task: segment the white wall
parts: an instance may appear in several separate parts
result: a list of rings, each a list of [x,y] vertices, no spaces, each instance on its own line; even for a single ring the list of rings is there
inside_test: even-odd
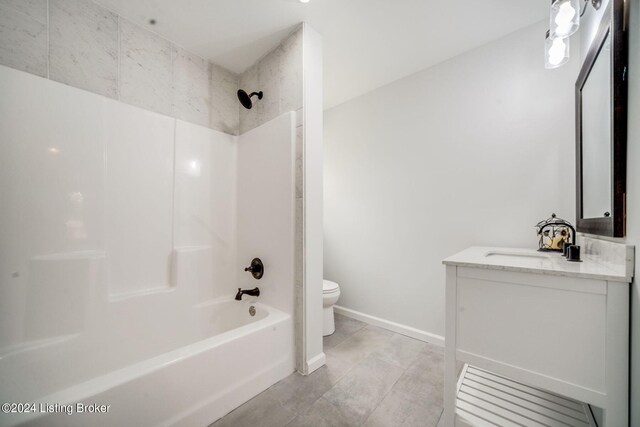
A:
[[[535,248],[538,244],[533,225],[553,212],[574,222],[574,86],[578,64],[577,58],[558,70],[545,70],[543,62],[543,43],[547,22],[542,22],[348,102],[325,112],[324,277],[340,283],[342,295],[338,305],[438,335],[444,335],[444,270],[440,260],[471,245],[491,245]]]

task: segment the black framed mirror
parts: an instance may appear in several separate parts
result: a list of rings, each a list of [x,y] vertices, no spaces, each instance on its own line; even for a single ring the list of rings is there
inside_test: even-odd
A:
[[[620,237],[625,236],[626,214],[626,159],[627,125],[627,21],[626,0],[610,0],[597,33],[587,54],[576,83],[576,135],[577,231],[592,234]]]

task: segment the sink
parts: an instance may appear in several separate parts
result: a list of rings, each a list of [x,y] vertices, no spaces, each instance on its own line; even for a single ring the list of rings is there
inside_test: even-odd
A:
[[[549,255],[541,253],[536,251],[498,250],[491,250],[486,253],[485,257],[489,258],[495,261],[514,261],[518,262],[537,261],[545,261],[550,259]]]

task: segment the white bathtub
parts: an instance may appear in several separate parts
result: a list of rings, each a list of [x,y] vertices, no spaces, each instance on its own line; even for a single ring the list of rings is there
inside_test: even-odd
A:
[[[29,375],[29,366],[36,366],[39,360],[49,360],[55,351],[72,355],[73,336],[67,341],[46,343],[0,358],[0,374],[3,380],[1,394],[3,401],[36,404],[36,412],[19,414],[0,414],[0,425],[58,426],[150,426],[163,425],[206,426],[294,371],[293,346],[293,327],[291,315],[251,300],[240,302],[228,299],[200,305],[193,310],[191,337],[201,337],[194,342],[159,354],[45,395],[31,398],[21,385],[21,376]],[[59,368],[69,374],[75,372],[74,363],[78,363],[77,369],[85,370],[93,362],[76,360],[69,356],[69,364]],[[108,411],[103,413],[77,413],[77,402]],[[102,356],[94,355],[96,368],[104,365]],[[250,316],[249,309],[253,305],[256,310],[255,316]],[[52,382],[49,378],[39,378],[45,382]],[[45,389],[52,384],[39,384]],[[38,377],[30,382],[37,385]],[[11,362],[22,362],[12,367]],[[40,404],[58,406],[41,407]]]

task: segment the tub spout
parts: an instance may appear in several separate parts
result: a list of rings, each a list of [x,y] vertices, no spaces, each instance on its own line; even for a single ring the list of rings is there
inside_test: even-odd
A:
[[[256,288],[248,290],[243,290],[240,288],[238,288],[238,291],[235,297],[235,300],[241,301],[243,295],[258,296],[260,295],[260,291],[258,287],[256,287]]]

